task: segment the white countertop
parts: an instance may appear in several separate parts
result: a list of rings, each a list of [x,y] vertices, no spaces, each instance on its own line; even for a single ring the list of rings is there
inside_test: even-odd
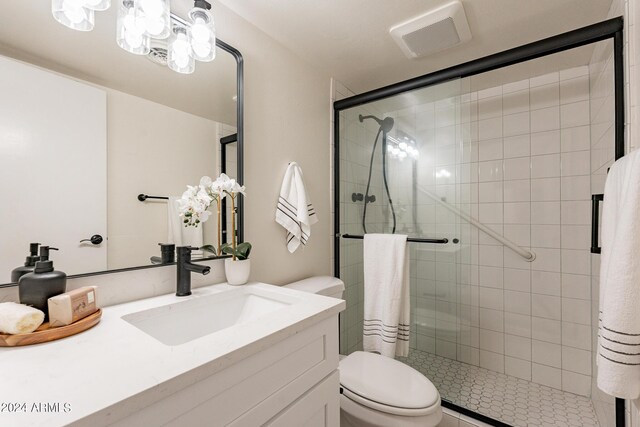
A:
[[[219,284],[195,289],[190,297],[180,297],[170,294],[104,308],[101,322],[93,328],[81,334],[54,342],[24,347],[0,348],[0,426],[30,426],[35,425],[58,426],[71,424],[96,426],[107,425],[208,376],[220,371],[322,320],[338,314],[345,306],[345,301],[259,283],[251,283],[245,286],[267,289],[296,297],[301,301],[284,310],[280,310],[264,315],[259,322],[250,322],[211,334],[177,346],[167,346],[122,319],[123,315],[237,288],[226,284]],[[90,420],[84,417],[94,414]]]

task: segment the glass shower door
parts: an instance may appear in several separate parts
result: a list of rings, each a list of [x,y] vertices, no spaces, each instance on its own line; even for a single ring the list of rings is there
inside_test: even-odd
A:
[[[417,357],[421,351],[456,359],[459,345],[468,334],[461,334],[461,296],[468,299],[469,291],[459,286],[459,277],[465,273],[459,262],[471,256],[467,245],[469,230],[453,212],[460,207],[468,209],[470,193],[460,182],[459,177],[469,179],[468,167],[461,166],[461,161],[470,158],[469,126],[462,126],[464,112],[461,108],[462,90],[467,81],[459,80],[417,91],[407,96],[389,99],[342,111],[340,118],[340,211],[342,235],[361,236],[366,233],[391,233],[404,234],[412,238],[447,239],[447,244],[423,243],[409,243],[411,262],[411,323],[410,347]],[[362,240],[342,237],[340,247],[341,278],[345,281],[347,308],[341,319],[341,352],[345,354],[362,349],[362,328],[364,293]],[[378,121],[365,116],[374,116],[380,120],[391,118],[394,122],[384,142]]]

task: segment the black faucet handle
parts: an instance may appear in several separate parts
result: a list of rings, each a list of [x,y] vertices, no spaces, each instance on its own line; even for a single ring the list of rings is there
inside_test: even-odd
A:
[[[197,247],[187,246],[178,246],[177,245],[176,250],[179,256],[182,255],[190,255],[192,251],[196,250],[200,250],[201,249]]]

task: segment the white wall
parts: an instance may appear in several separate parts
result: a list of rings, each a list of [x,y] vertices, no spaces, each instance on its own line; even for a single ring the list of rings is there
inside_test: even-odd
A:
[[[252,25],[219,3],[214,3],[213,8],[218,23],[219,37],[235,46],[243,54],[245,66],[245,183],[248,192],[245,201],[245,238],[253,244],[252,263],[252,279],[277,284],[283,284],[312,275],[331,274],[330,224],[329,181],[330,162],[329,153],[329,115],[330,79],[296,56]],[[312,227],[312,234],[307,246],[290,255],[285,247],[285,230],[274,222],[277,199],[285,170],[290,161],[296,161],[303,168],[308,192],[320,221]]]

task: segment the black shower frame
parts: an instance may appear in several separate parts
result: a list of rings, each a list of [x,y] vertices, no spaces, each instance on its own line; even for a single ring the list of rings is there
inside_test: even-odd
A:
[[[400,94],[405,92],[475,75],[605,40],[612,39],[614,44],[614,93],[615,115],[615,160],[623,157],[625,153],[624,135],[625,121],[624,64],[624,40],[623,36],[624,24],[623,17],[617,17],[491,55],[370,91],[334,102],[334,143],[333,150],[334,212],[334,277],[340,277],[340,145],[340,112],[344,110]],[[494,426],[503,427],[509,425],[443,400],[443,406]],[[616,398],[616,427],[625,427],[625,400]]]

